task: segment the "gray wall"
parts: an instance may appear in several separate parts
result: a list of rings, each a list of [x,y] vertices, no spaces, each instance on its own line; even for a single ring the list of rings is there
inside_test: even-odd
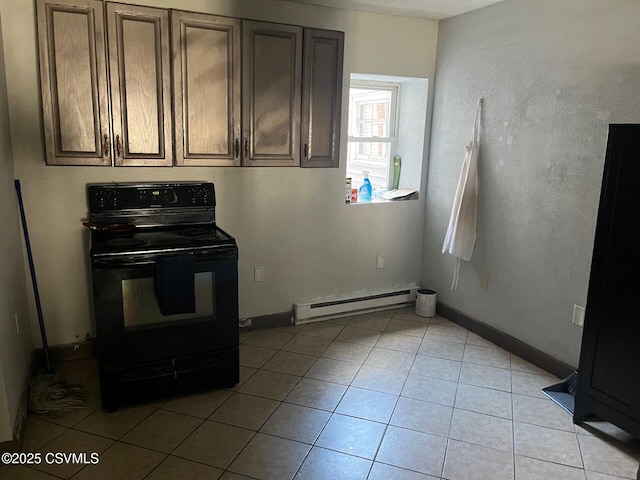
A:
[[[0,243],[0,442],[11,440],[21,395],[27,379],[31,349],[30,327],[28,317],[27,301],[19,218],[14,182],[13,158],[7,104],[7,90],[5,78],[4,59],[2,39],[2,19],[0,19]],[[17,313],[21,333],[17,333],[15,318]]]
[[[474,318],[495,327],[569,364],[578,365],[582,329],[571,324],[573,304],[585,305],[606,143],[608,123],[640,121],[640,3],[635,0],[508,0],[502,3],[440,22],[439,29],[431,148],[428,175],[422,285],[437,289],[438,300]],[[475,105],[479,96],[484,98],[479,166],[480,191],[477,245],[472,262],[462,262],[459,290],[449,291],[454,259],[440,253],[466,144],[470,139]],[[488,289],[479,288],[480,273],[489,273]]]

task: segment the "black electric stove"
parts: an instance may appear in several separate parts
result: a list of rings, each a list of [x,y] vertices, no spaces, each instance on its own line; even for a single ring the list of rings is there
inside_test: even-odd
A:
[[[237,247],[235,238],[217,226],[215,218],[215,186],[209,182],[166,183],[92,184],[88,186],[89,217],[92,227],[90,253],[103,409],[115,409],[118,405],[154,398],[182,394],[201,389],[231,386],[239,380]]]

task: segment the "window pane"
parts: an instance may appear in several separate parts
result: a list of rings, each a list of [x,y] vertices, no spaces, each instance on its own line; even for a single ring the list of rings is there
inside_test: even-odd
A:
[[[351,177],[355,187],[359,187],[363,182],[363,171],[368,171],[370,180],[374,187],[379,187],[386,188],[389,183],[390,142],[349,142],[348,147],[347,170],[347,177]]]
[[[347,169],[347,176],[352,178],[354,186],[359,187],[363,182],[363,171],[368,171],[370,180],[374,187],[385,188],[390,187],[390,173],[391,157],[396,154],[392,151],[395,141],[396,102],[398,86],[388,83],[372,83],[367,85],[354,83],[350,89],[349,128],[348,128],[350,140],[348,144]]]
[[[375,136],[384,137],[389,136],[390,132],[391,110],[393,96],[391,90],[385,89],[380,89],[350,88],[350,101],[351,107],[349,113],[349,136],[364,137],[371,137]]]

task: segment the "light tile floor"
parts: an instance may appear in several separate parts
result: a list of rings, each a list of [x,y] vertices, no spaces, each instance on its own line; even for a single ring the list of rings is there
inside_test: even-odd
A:
[[[416,480],[421,479],[612,480],[618,478],[635,478],[640,452],[640,442],[607,422],[593,422],[575,427],[570,416],[543,395],[540,388],[559,382],[555,377],[440,316],[427,319],[416,316],[410,308],[304,325],[241,333],[241,382],[234,389],[214,391],[106,412],[100,409],[96,359],[82,359],[57,366],[69,382],[81,382],[90,393],[87,408],[58,419],[29,416],[24,446],[24,452],[99,452],[98,465],[44,464],[28,467],[0,467],[1,480],[90,479],[277,479],[323,479]]]

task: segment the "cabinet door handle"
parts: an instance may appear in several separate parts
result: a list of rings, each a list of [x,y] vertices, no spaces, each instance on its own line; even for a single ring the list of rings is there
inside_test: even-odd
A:
[[[245,139],[244,151],[245,157],[248,157],[249,155],[249,146],[248,139]]]
[[[121,151],[122,147],[119,135],[116,135],[116,156],[119,157],[121,156]]]
[[[110,152],[110,147],[109,136],[106,134],[104,134],[103,147],[102,145],[103,151],[103,155],[104,157],[108,157]]]
[[[308,145],[306,142],[304,145],[304,154],[303,152],[304,158],[306,158],[308,157]]]
[[[236,138],[234,144],[234,157],[237,158],[239,157],[239,138]]]

